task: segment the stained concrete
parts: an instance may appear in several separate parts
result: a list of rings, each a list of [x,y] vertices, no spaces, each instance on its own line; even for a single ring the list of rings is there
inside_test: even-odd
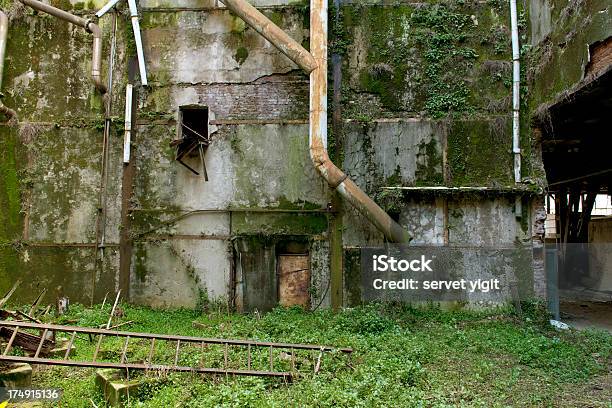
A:
[[[239,310],[268,309],[276,304],[274,243],[296,234],[309,242],[312,270],[312,305],[330,305],[328,215],[321,211],[331,200],[328,187],[311,165],[308,149],[308,79],[295,65],[224,7],[209,0],[142,0],[139,4],[150,88],[138,88],[138,109],[133,145],[135,173],[133,197],[127,198],[131,228],[128,234],[134,245],[130,276],[132,301],[153,305],[192,307],[204,301],[227,301],[235,289]],[[5,85],[5,104],[16,108],[22,122],[32,122],[40,131],[21,139],[8,127],[2,127],[1,171],[6,180],[22,178],[25,186],[0,185],[0,203],[10,203],[11,214],[0,236],[0,286],[19,275],[47,289],[61,285],[74,301],[100,300],[106,292],[118,290],[118,239],[121,229],[120,210],[123,97],[129,59],[134,62],[128,18],[119,17],[107,207],[106,235],[108,246],[97,264],[93,248],[100,179],[103,103],[89,80],[91,36],[83,30],[48,17],[28,16],[11,22]],[[345,43],[343,108],[348,121],[342,134],[330,135],[330,145],[342,143],[337,163],[366,191],[379,201],[382,185],[422,186],[447,185],[465,180],[475,185],[503,185],[511,171],[509,122],[498,123],[485,115],[506,113],[501,102],[511,94],[502,84],[507,71],[486,68],[509,60],[507,42],[480,44],[481,34],[504,29],[507,22],[503,11],[471,3],[452,10],[469,16],[466,32],[479,46],[470,71],[458,63],[447,73],[476,79],[466,85],[482,121],[431,118],[424,106],[430,78],[422,77],[423,50],[411,42],[417,32],[411,16],[417,10],[411,5],[367,8],[372,22],[380,13],[391,23],[382,27],[361,18],[341,20],[347,34],[336,33],[334,48]],[[446,198],[409,195],[400,199],[396,215],[413,236],[413,244],[440,245],[530,244],[534,216],[528,210],[526,223],[515,218],[512,199],[501,197]],[[214,135],[204,158],[210,179],[208,183],[175,162],[169,143],[177,136],[177,111],[181,105],[207,105],[216,123],[209,128]],[[307,19],[302,7],[275,7],[299,2],[280,0],[255,0],[255,4],[299,42],[308,47]],[[407,51],[400,71],[402,88],[394,107],[367,85],[368,74],[391,71],[379,61],[399,50]],[[347,204],[342,215],[344,254],[357,251],[359,246],[383,244],[383,236]],[[104,70],[107,66],[110,20],[104,17]],[[351,285],[348,265],[343,287],[357,300],[359,290]],[[160,11],[180,7],[204,8],[208,10]],[[483,107],[500,102],[501,110],[486,111]],[[101,3],[85,4],[86,16]],[[235,242],[256,242],[254,251]],[[391,27],[395,37],[382,42]],[[233,268],[236,272],[236,288],[231,287]],[[538,38],[547,30],[544,18]],[[198,166],[197,158],[189,158],[188,164]],[[79,247],[56,247],[67,244],[83,244]],[[31,245],[13,245],[18,239]],[[281,124],[284,119],[303,123]],[[230,213],[228,209],[254,210]]]

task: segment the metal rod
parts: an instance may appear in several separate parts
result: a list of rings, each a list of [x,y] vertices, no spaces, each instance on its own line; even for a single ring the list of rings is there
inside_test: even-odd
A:
[[[224,349],[224,368],[227,368],[228,366],[228,344],[226,341]]]
[[[101,345],[102,339],[104,336],[104,334],[100,334],[98,340],[94,353],[92,361],[95,362]]]
[[[111,325],[112,319],[116,309],[117,304],[119,300],[121,292],[121,289],[119,289],[119,291],[117,293],[116,298],[112,307],[108,322],[107,321],[106,329],[109,329],[110,325]]]
[[[150,365],[138,363],[127,363],[123,364],[108,362],[57,360],[46,358],[39,358],[16,356],[0,356],[0,361],[23,362],[38,364],[77,367],[111,368],[126,369],[135,369],[142,370],[153,369],[162,371],[167,370],[182,372],[193,372],[213,374],[230,374],[252,376],[264,376],[290,378],[295,376],[295,373],[285,372],[276,372],[249,370],[226,369],[208,368],[202,368],[186,366]]]
[[[41,351],[48,332],[48,329],[45,328],[41,336],[41,339],[37,349],[34,355],[34,358],[36,358],[39,356],[40,352]]]
[[[73,343],[77,333],[75,332],[77,331],[73,331],[72,335],[69,341],[66,352],[64,356],[64,359],[68,359],[70,353],[72,348]]]
[[[60,332],[69,332],[76,331],[80,333],[98,335],[104,335],[120,337],[130,336],[132,338],[141,338],[173,341],[180,340],[183,342],[188,342],[201,343],[202,341],[209,344],[224,344],[244,346],[267,347],[272,346],[276,348],[283,348],[288,349],[292,348],[310,350],[337,351],[348,353],[354,351],[350,348],[340,348],[329,346],[325,346],[305,344],[283,343],[256,341],[197,337],[162,334],[116,331],[112,331],[104,329],[46,324],[41,324],[24,322],[6,321],[0,321],[0,326],[28,328],[41,330],[47,328],[50,330]]]
[[[291,363],[292,371],[295,371],[295,354],[293,346],[291,349]]]
[[[14,329],[12,334],[7,345],[6,349],[5,349],[3,354],[4,356],[8,355],[8,351],[9,352],[12,345],[19,329],[19,326],[16,326]]]
[[[155,342],[156,339],[154,337],[151,341],[151,344],[149,353],[147,361],[148,364],[151,364],[153,360],[155,343]]]
[[[181,342],[180,338],[179,340],[176,341],[176,346],[174,362],[174,366],[177,366],[178,362],[180,346]]]
[[[124,364],[125,362],[128,345],[130,338],[130,336],[126,336],[124,344],[122,351],[121,360],[121,364]]]
[[[247,366],[250,371],[251,367],[251,344],[249,344],[248,347],[248,361]]]

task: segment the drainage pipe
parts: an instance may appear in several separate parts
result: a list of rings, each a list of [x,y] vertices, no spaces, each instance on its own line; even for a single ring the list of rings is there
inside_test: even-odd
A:
[[[315,60],[311,54],[275,24],[245,0],[221,0],[226,6],[230,10],[236,14],[289,58],[307,73],[311,73],[317,66]]]
[[[318,67],[310,73],[310,125],[309,135],[310,155],[315,167],[332,189],[336,189],[342,197],[352,204],[362,215],[370,220],[385,236],[390,242],[405,243],[409,241],[408,232],[397,223],[335,165],[331,162],[327,150],[327,58],[328,4],[327,0],[311,0],[310,7],[310,44],[311,52]]]
[[[96,88],[103,94],[107,93],[107,88],[102,79],[101,69],[102,57],[102,34],[99,26],[91,21],[39,1],[35,0],[20,0],[22,3],[35,9],[46,13],[63,20],[84,28],[93,35],[92,71],[91,72],[92,78]]]
[[[513,69],[513,144],[514,166],[514,173],[515,183],[521,182],[521,160],[520,137],[520,122],[519,118],[520,106],[520,59],[519,42],[518,29],[517,6],[516,0],[510,0],[511,34]]]
[[[148,85],[147,75],[142,41],[137,8],[135,0],[128,0],[129,10],[130,10],[131,20],[136,47],[138,60],[141,83],[144,86]]]
[[[129,83],[126,85],[125,106],[125,118],[124,135],[123,164],[129,164],[130,156],[131,143],[132,121],[132,105],[133,85]]]
[[[8,33],[8,23],[9,23],[7,15],[2,11],[0,9],[0,93],[2,88],[2,82],[6,49]],[[3,104],[0,98],[0,113],[6,115],[9,121],[16,118],[16,113],[14,110],[7,107]]]

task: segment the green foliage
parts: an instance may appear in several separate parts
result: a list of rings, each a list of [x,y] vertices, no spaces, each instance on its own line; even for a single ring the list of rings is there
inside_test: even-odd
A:
[[[447,5],[439,4],[428,7],[418,8],[412,16],[412,22],[418,30],[415,37],[417,43],[423,51],[423,56],[426,63],[425,70],[425,75],[428,80],[427,98],[425,102],[425,108],[430,115],[435,118],[443,117],[452,112],[462,112],[471,111],[470,94],[465,77],[462,78],[461,72],[466,73],[478,56],[475,50],[464,45],[468,37],[469,28],[472,23],[469,15],[456,12]],[[448,76],[453,72],[457,75]]]
[[[129,330],[208,337],[245,338],[267,341],[325,344],[354,348],[351,360],[338,353],[327,354],[322,359],[321,372],[312,375],[313,358],[297,359],[305,374],[289,385],[270,378],[210,377],[190,374],[130,372],[130,379],[138,378],[144,385],[130,397],[128,407],[187,406],[275,407],[290,406],[353,407],[389,406],[530,406],[552,401],[560,401],[560,396],[584,387],[584,382],[605,371],[605,363],[612,355],[612,335],[598,331],[559,332],[533,322],[540,308],[534,304],[534,312],[525,307],[527,319],[520,320],[503,309],[480,312],[459,311],[448,312],[432,307],[416,308],[408,305],[374,304],[332,314],[328,309],[310,313],[299,308],[278,308],[262,316],[248,316],[214,311],[204,314],[190,310],[158,310],[121,304],[124,316],[114,322],[132,320]],[[105,405],[93,382],[94,370],[57,367],[35,371],[33,383],[41,387],[58,387],[64,390],[63,407],[90,407],[90,396],[97,406]],[[67,315],[60,317],[59,322],[95,327],[107,321],[111,306],[109,302],[103,308],[72,305]],[[147,342],[134,341],[129,347],[129,360],[135,361],[146,357],[149,349]],[[78,338],[75,357],[90,358],[97,343]],[[175,349],[159,344],[155,356],[173,358]],[[223,350],[212,350],[205,356],[211,365],[222,360]],[[199,355],[184,347],[186,362],[197,362]],[[120,349],[124,341],[117,339],[115,348]],[[195,320],[201,324],[196,328],[191,323]],[[266,353],[261,362],[268,363]],[[103,355],[109,355],[105,345]]]

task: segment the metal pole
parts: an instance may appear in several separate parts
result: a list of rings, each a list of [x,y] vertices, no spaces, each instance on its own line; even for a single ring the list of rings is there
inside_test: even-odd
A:
[[[514,173],[515,183],[521,182],[521,160],[520,137],[520,119],[519,115],[520,109],[520,56],[518,30],[517,5],[516,0],[510,0],[511,30],[512,51],[513,69],[513,144],[514,166]]]
[[[141,81],[141,84],[145,86],[148,85],[147,75],[143,47],[138,16],[138,12],[135,0],[128,0],[128,3],[130,11],[131,19],[137,52],[137,57],[139,65],[139,69]]]
[[[1,92],[2,86],[2,80],[4,68],[6,48],[7,43],[8,29],[8,25],[9,23],[7,15],[2,11],[0,9],[0,97],[2,96]],[[12,109],[5,107],[0,98],[0,113],[4,114],[11,120],[16,117],[16,112]]]

